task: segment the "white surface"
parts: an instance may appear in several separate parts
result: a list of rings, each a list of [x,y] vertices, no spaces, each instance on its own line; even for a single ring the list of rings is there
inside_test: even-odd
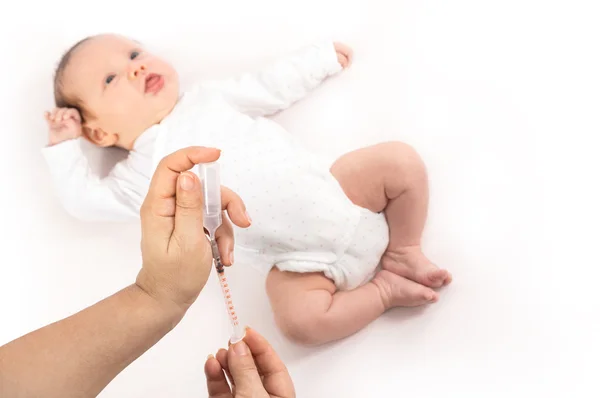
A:
[[[600,276],[598,254],[598,163],[597,159],[599,94],[598,7],[591,1],[346,1],[279,1],[195,2],[192,10],[180,0],[159,3],[103,1],[94,12],[84,12],[81,2],[61,0],[35,5],[15,1],[16,11],[0,16],[2,63],[1,118],[3,126],[0,151],[3,220],[0,245],[4,258],[0,270],[0,344],[92,304],[133,281],[140,265],[138,225],[82,224],[67,217],[54,199],[39,149],[46,142],[42,112],[52,105],[51,74],[62,50],[85,34],[107,31],[125,33],[151,45],[174,61],[186,83],[196,76],[223,75],[257,65],[264,59],[326,35],[345,41],[356,50],[354,66],[278,119],[315,149],[336,154],[382,140],[399,139],[417,146],[430,169],[432,197],[425,244],[432,258],[452,270],[455,282],[441,293],[441,302],[425,310],[393,310],[358,334],[340,343],[317,349],[301,349],[286,342],[274,328],[263,288],[250,265],[240,263],[230,274],[239,313],[270,339],[290,368],[300,397],[452,396],[467,397],[546,396],[597,396],[594,370],[599,352],[596,283]],[[215,276],[180,326],[120,375],[103,393],[103,397],[205,397],[202,367],[206,355],[227,343],[226,315]]]

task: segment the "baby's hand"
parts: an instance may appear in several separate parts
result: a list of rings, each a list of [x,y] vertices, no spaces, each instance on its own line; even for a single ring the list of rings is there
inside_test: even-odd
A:
[[[343,68],[346,68],[350,66],[352,59],[352,49],[348,46],[342,43],[334,42],[334,47],[337,54],[338,61]]]
[[[50,112],[45,112],[45,118],[48,124],[49,130],[49,145],[52,146],[62,142],[80,137],[82,133],[81,117],[79,113],[76,109],[68,108],[57,108]]]

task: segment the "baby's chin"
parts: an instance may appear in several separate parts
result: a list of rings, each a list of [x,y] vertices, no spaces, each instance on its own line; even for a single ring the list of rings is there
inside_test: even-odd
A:
[[[153,118],[152,117],[153,124],[158,124],[171,113],[176,106],[178,102],[180,97],[178,92],[173,92],[160,104],[162,105],[156,111]]]

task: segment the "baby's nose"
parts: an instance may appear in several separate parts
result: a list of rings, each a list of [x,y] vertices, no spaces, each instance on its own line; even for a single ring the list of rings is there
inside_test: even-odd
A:
[[[135,79],[140,76],[144,74],[146,70],[146,66],[143,64],[133,64],[129,72],[129,79]]]

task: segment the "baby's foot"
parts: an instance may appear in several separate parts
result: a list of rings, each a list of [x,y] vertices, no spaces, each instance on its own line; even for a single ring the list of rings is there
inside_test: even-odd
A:
[[[385,270],[381,270],[375,276],[372,281],[379,289],[383,303],[386,309],[397,307],[414,307],[429,303],[435,303],[438,299],[438,294],[430,288],[417,283],[389,271]]]
[[[423,285],[430,287],[436,288],[447,285],[452,281],[452,275],[446,270],[440,269],[429,260],[422,252],[420,246],[410,246],[392,250],[388,250],[383,256],[381,262],[383,269],[404,277]]]

